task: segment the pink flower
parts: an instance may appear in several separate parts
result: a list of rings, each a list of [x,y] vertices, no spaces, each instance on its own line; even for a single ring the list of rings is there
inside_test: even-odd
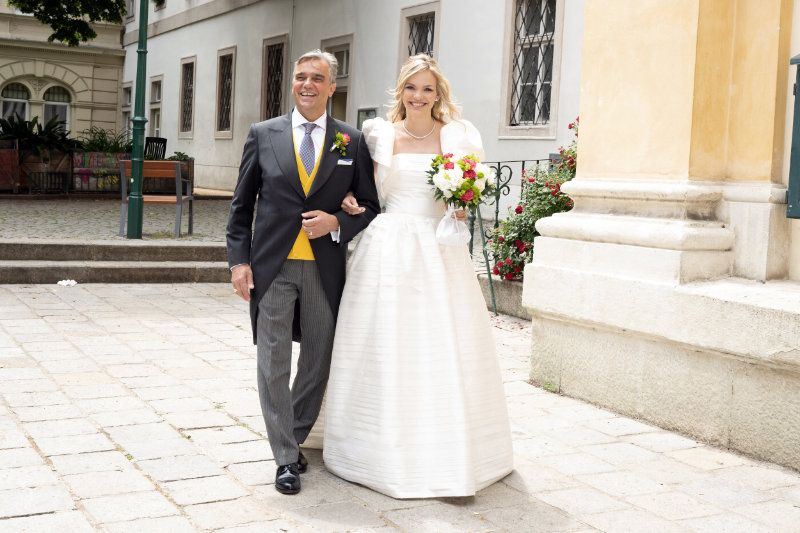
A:
[[[351,139],[350,138],[349,134],[343,133],[342,136],[343,140],[343,144],[346,146],[349,144]]]
[[[453,157],[453,154],[451,153],[446,153],[445,155],[444,153],[442,157],[445,159],[448,159]]]
[[[454,168],[454,163],[449,161],[445,163],[444,164],[444,168],[448,170],[450,170]]]
[[[466,179],[474,179],[478,176],[474,170],[468,170],[463,173],[463,177]]]
[[[474,193],[472,189],[469,189],[462,194],[460,198],[462,201],[469,202],[473,200],[474,198]]]

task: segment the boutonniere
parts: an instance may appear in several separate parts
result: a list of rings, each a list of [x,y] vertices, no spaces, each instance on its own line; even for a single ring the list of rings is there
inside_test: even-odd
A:
[[[349,145],[350,141],[350,137],[347,133],[337,132],[335,135],[330,151],[332,151],[337,148],[341,156],[346,155],[347,146]]]

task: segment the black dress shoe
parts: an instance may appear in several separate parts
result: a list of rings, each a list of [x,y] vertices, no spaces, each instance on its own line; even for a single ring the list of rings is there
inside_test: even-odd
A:
[[[302,474],[306,472],[308,467],[308,462],[301,450],[299,454],[297,463],[298,471]]]
[[[293,463],[291,464],[279,466],[277,469],[275,481],[275,488],[279,493],[290,495],[300,493],[301,485],[297,463]]]

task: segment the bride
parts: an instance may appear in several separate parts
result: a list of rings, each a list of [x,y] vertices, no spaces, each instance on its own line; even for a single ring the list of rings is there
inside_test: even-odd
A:
[[[396,498],[469,496],[507,475],[513,469],[511,439],[504,392],[486,307],[466,246],[442,246],[436,242],[435,229],[446,208],[434,199],[426,174],[434,155],[446,152],[473,153],[483,158],[480,135],[471,123],[458,119],[458,110],[451,100],[449,84],[434,60],[424,54],[410,57],[401,68],[388,121],[378,118],[364,122],[363,131],[376,167],[376,181],[384,211],[367,227],[350,260],[337,323],[326,403],[324,459],[326,468],[338,476]],[[355,216],[362,210],[350,195],[342,207]]]

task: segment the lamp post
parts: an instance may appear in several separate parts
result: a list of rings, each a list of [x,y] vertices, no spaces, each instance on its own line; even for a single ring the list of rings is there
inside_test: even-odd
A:
[[[142,187],[142,179],[144,152],[145,125],[147,121],[144,115],[144,106],[146,74],[147,34],[149,0],[140,0],[139,27],[137,49],[137,66],[133,126],[133,144],[131,176],[132,180],[128,202],[127,239],[141,239],[142,235],[143,208]]]

